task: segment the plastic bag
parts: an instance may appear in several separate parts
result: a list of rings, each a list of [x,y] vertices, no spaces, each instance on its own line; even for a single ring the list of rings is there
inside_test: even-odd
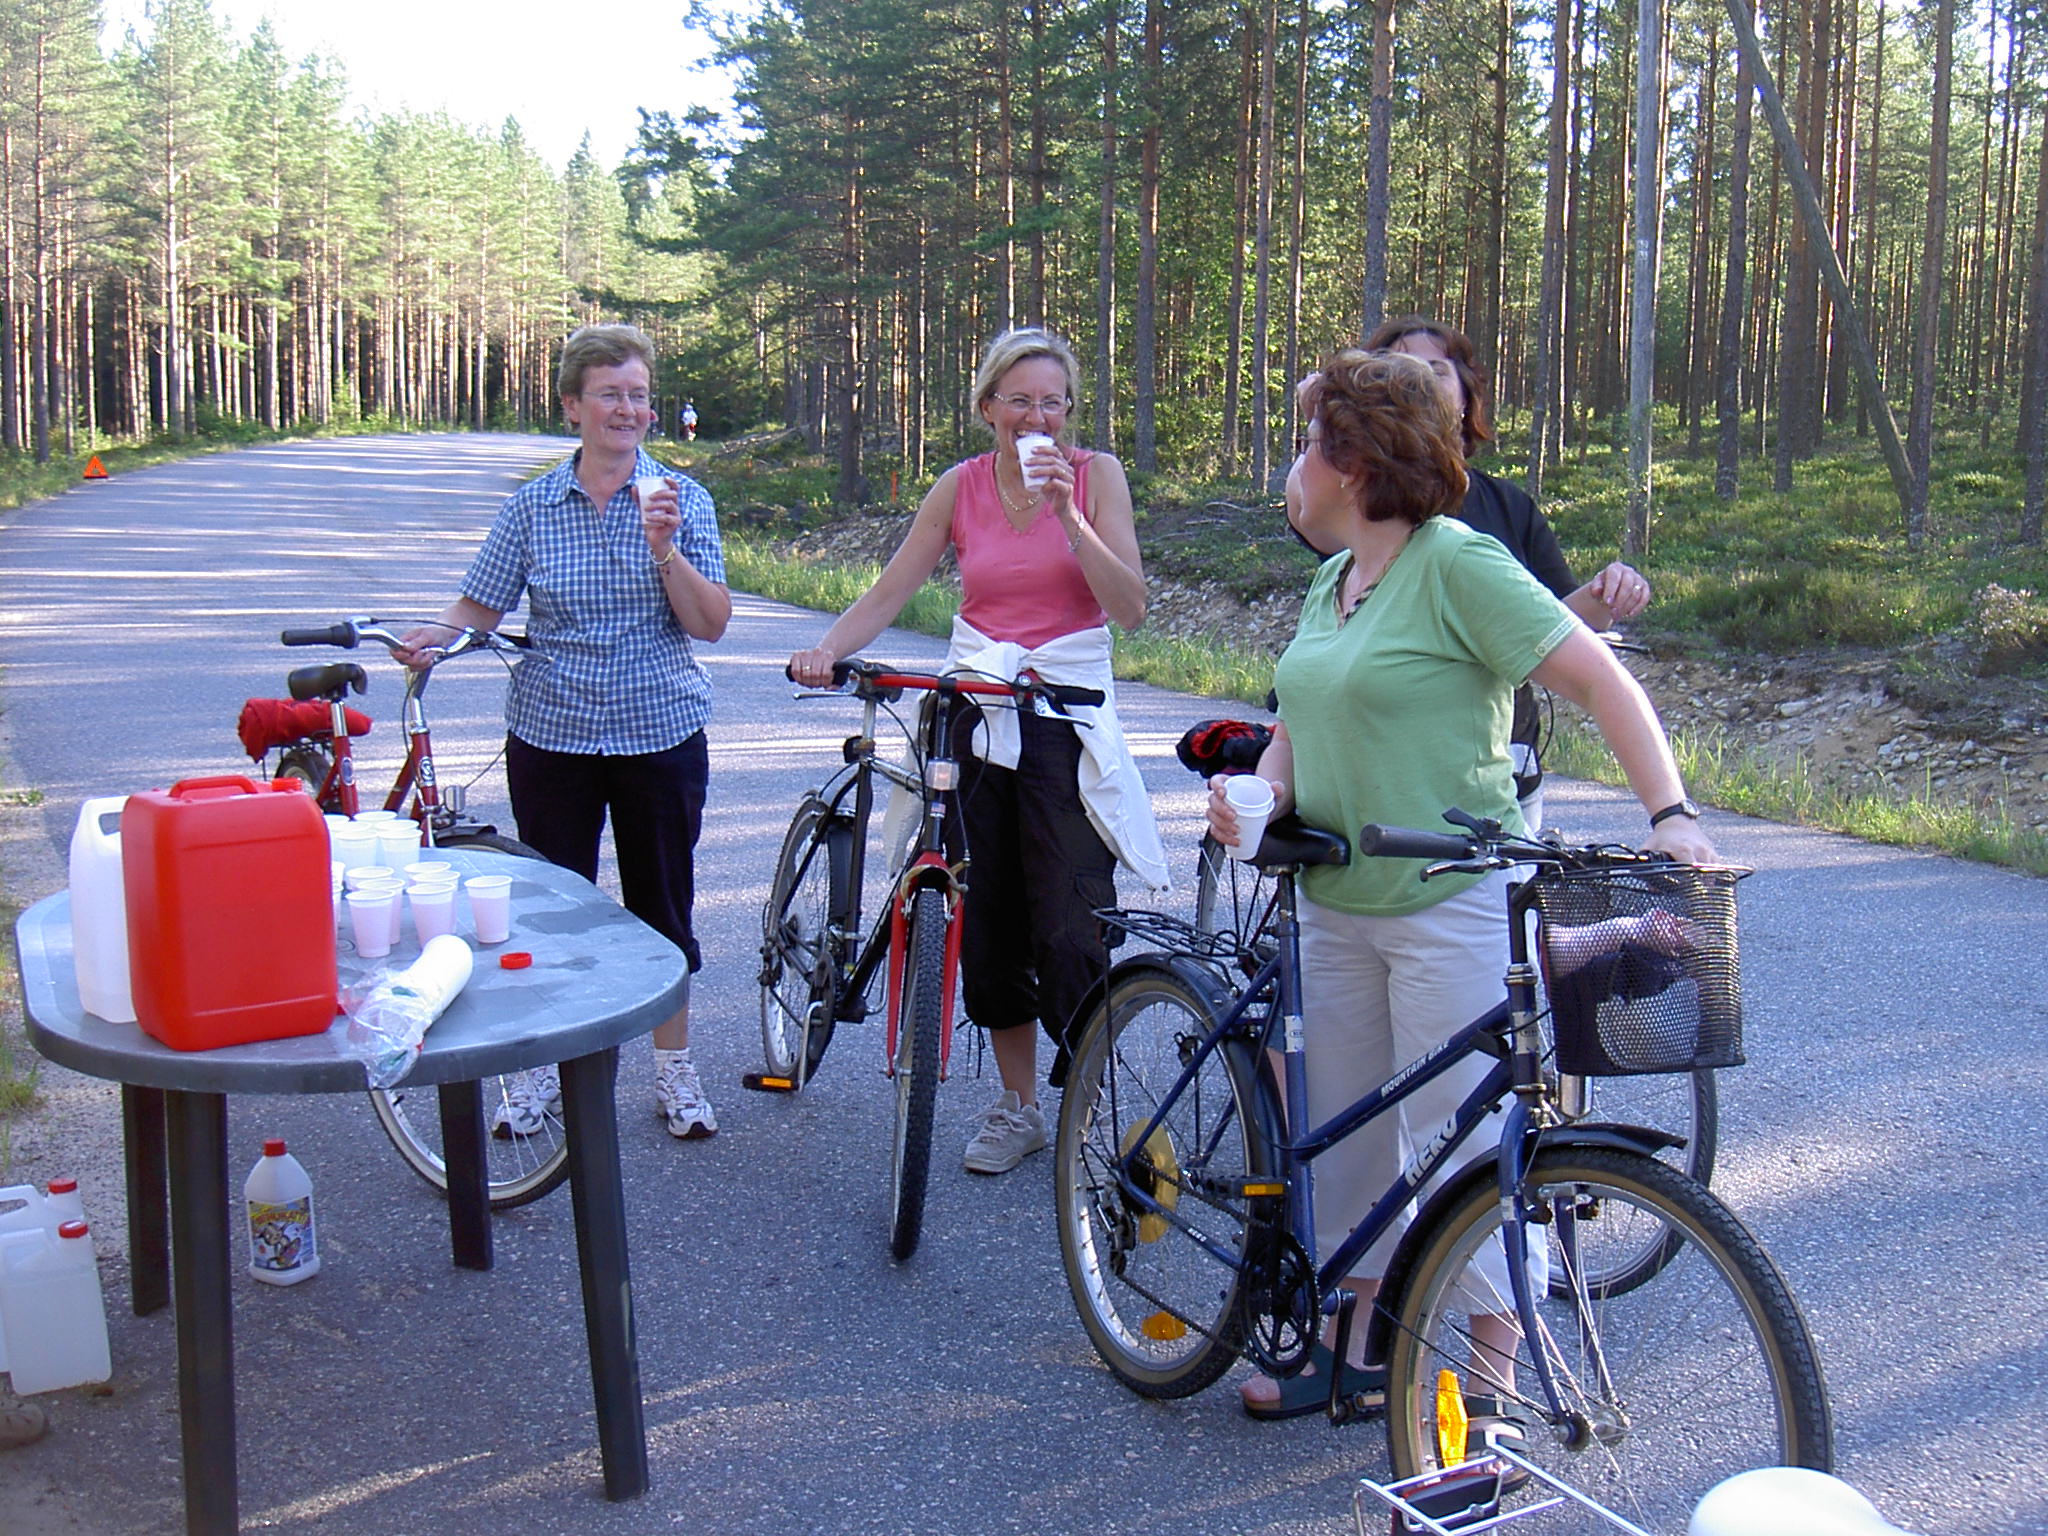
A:
[[[466,985],[473,970],[473,954],[468,942],[454,935],[440,935],[428,941],[417,961],[397,973],[381,967],[343,998],[349,1020],[343,1051],[363,1062],[370,1088],[389,1089],[403,1079],[416,1061],[427,1030]]]

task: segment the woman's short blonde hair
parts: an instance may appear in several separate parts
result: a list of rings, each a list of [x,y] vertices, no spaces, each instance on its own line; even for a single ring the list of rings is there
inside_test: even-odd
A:
[[[972,389],[972,408],[979,417],[983,408],[995,395],[1004,376],[1018,364],[1042,357],[1056,361],[1063,371],[1071,421],[1071,408],[1079,389],[1079,366],[1070,345],[1055,333],[1039,326],[1009,329],[995,337],[986,348],[975,374]]]
[[[582,395],[585,375],[592,368],[621,366],[636,359],[644,364],[652,384],[656,368],[654,343],[642,330],[629,324],[586,325],[575,331],[564,344],[558,368],[557,385],[559,398],[568,399]]]
[[[1468,486],[1459,421],[1427,365],[1407,354],[1350,348],[1333,353],[1304,385],[1300,395],[1303,412],[1318,424],[1311,452],[1319,452],[1341,475],[1359,475],[1362,510],[1368,521],[1399,519],[1414,525],[1459,508]]]

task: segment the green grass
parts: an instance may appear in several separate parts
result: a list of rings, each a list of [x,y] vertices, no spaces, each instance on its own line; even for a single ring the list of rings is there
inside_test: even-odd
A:
[[[1680,771],[1692,795],[1705,803],[1745,815],[1843,833],[1874,843],[1933,849],[1962,858],[2048,875],[2048,838],[2013,822],[2004,809],[1937,794],[1927,780],[1884,795],[1823,786],[1814,782],[1805,759],[1766,760],[1705,735],[1680,731],[1671,740]],[[1564,775],[1620,785],[1626,781],[1604,743],[1588,727],[1560,716],[1545,765]]]

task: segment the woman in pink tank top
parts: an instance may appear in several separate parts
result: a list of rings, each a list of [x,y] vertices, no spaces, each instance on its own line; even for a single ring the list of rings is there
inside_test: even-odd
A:
[[[1068,343],[1046,330],[1010,330],[991,342],[976,373],[972,403],[994,437],[994,449],[949,468],[926,495],[899,549],[874,585],[830,627],[818,645],[791,657],[791,674],[807,686],[829,683],[832,664],[858,652],[885,630],[952,548],[961,573],[962,599],[956,633],[1027,648],[1102,631],[1103,685],[1109,683],[1107,621],[1132,630],[1145,616],[1146,593],[1127,480],[1116,458],[1061,444],[1078,383],[1078,367]],[[970,1020],[989,1029],[1004,1092],[978,1122],[963,1162],[971,1172],[1003,1173],[1046,1144],[1045,1122],[1037,1103],[1036,1028],[1042,1023],[1058,1048],[1050,1080],[1062,1082],[1071,1016],[1107,960],[1096,908],[1114,904],[1114,855],[1090,822],[1078,786],[1080,747],[1075,729],[1019,711],[1019,762],[1010,769],[964,754],[956,825],[948,832],[972,857],[961,961],[964,999]]]

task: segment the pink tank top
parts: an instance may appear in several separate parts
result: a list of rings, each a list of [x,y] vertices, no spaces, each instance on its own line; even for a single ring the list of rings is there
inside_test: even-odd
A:
[[[1036,647],[1064,635],[1106,624],[1106,616],[1094,596],[1057,516],[1043,506],[1029,528],[1020,533],[1007,518],[994,477],[993,452],[963,462],[958,475],[951,536],[962,583],[961,617],[990,639]],[[1076,460],[1076,501],[1085,509],[1089,453],[1081,451]]]

